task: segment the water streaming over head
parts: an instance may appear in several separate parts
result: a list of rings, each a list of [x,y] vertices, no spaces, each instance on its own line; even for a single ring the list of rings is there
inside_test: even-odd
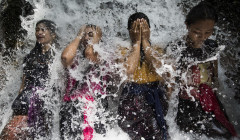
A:
[[[4,84],[0,92],[0,121],[0,131],[2,130],[12,113],[11,104],[16,97],[21,84],[22,66],[23,57],[31,50],[35,42],[35,26],[36,22],[42,19],[48,19],[52,20],[57,24],[60,48],[54,48],[56,53],[52,65],[50,68],[50,80],[47,87],[44,91],[40,91],[42,96],[46,103],[45,107],[53,111],[53,126],[51,139],[59,139],[59,113],[60,104],[62,100],[66,85],[66,74],[60,60],[62,51],[70,41],[74,39],[78,32],[78,31],[83,24],[92,24],[100,26],[103,32],[102,44],[94,46],[95,51],[97,51],[103,60],[110,61],[120,57],[120,54],[116,55],[117,46],[129,46],[129,41],[124,38],[128,38],[127,23],[128,18],[132,13],[139,12],[145,13],[150,18],[151,32],[151,42],[160,46],[166,45],[167,42],[174,40],[186,33],[186,28],[184,24],[184,15],[181,9],[178,5],[182,0],[176,0],[172,1],[166,0],[153,0],[150,2],[142,0],[138,1],[126,0],[118,0],[114,1],[104,0],[99,1],[93,0],[84,0],[80,1],[74,0],[53,0],[49,1],[45,0],[28,0],[34,7],[35,14],[27,17],[22,17],[22,27],[29,33],[26,37],[26,42],[28,42],[28,46],[23,50],[19,50],[16,52],[17,62],[9,64],[3,64],[3,59],[0,59],[0,64],[4,66],[0,70],[1,74],[5,74],[7,79]],[[174,120],[176,116],[177,103],[178,103],[176,96],[178,92],[177,90],[173,92],[173,96],[169,103],[169,110],[166,119],[169,126],[169,134],[172,140],[187,139],[192,139],[191,135],[180,132]],[[105,136],[96,133],[93,138],[97,140],[101,139],[108,140],[112,139],[121,140],[129,139],[126,133],[125,133],[118,127],[116,121],[113,128],[107,126],[107,132]],[[84,71],[86,63],[88,62],[82,61],[81,66],[77,68],[77,71],[73,71],[70,74],[80,80],[84,75],[77,72],[78,71]],[[123,81],[127,77],[121,70],[122,65],[109,65],[112,69],[116,68],[120,69],[119,73]],[[167,64],[156,72],[161,73],[164,71],[173,71],[172,67]],[[220,76],[223,77],[224,70],[220,68]],[[52,86],[57,87],[57,92],[52,90]],[[206,139],[206,137],[202,135],[201,139]],[[113,120],[116,118],[112,118],[109,120]],[[172,72],[172,75],[177,74]]]

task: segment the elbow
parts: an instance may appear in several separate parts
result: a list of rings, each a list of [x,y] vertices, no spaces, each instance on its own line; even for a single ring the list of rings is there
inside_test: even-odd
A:
[[[137,65],[131,63],[129,64],[130,63],[125,63],[124,66],[126,69],[126,74],[129,76],[134,74],[137,67]]]
[[[127,67],[127,68],[126,72],[128,76],[131,75],[133,75],[135,71],[136,70],[132,67]]]
[[[70,64],[68,62],[68,57],[66,55],[62,54],[61,57],[61,61],[64,67],[68,67]]]

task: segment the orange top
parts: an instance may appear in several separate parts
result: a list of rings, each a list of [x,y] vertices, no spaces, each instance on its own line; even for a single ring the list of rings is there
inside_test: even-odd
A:
[[[149,66],[146,61],[145,59],[143,63],[142,62],[142,67],[140,64],[140,59],[138,65],[138,66],[133,75],[133,82],[135,82],[139,84],[150,83],[150,82],[161,81],[163,80],[162,77],[157,74],[154,69],[149,68]],[[128,48],[120,48],[121,53],[123,56],[127,56],[126,55],[129,50]],[[162,49],[160,48],[152,48],[155,50],[159,52],[159,53],[163,53]]]

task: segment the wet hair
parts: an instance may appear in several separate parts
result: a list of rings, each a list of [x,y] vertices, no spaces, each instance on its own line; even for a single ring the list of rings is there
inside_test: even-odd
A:
[[[92,24],[87,24],[86,27],[91,27],[92,29],[92,27],[96,29],[97,26]]]
[[[141,12],[138,12],[133,14],[129,17],[128,22],[128,30],[130,30],[132,25],[134,21],[138,19],[142,19],[142,18],[146,20],[148,24],[148,25],[150,29],[150,25],[149,20],[147,16],[146,14],[145,16],[145,14]]]
[[[44,19],[39,21],[38,21],[36,25],[37,26],[42,23],[53,33],[56,33],[56,28],[57,28],[55,23],[53,21]]]
[[[185,22],[188,26],[195,23],[200,20],[208,20],[206,19],[212,20],[216,22],[217,22],[218,18],[217,14],[214,8],[210,3],[202,1],[203,2],[201,2],[190,10],[191,11],[187,14]]]

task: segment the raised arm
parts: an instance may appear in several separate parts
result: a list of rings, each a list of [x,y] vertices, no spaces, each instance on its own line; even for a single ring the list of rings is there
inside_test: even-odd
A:
[[[70,66],[73,62],[74,59],[76,55],[77,50],[80,44],[81,40],[84,35],[84,31],[86,27],[87,26],[82,26],[84,27],[81,27],[77,36],[64,50],[62,53],[61,57],[63,66],[66,67]]]
[[[150,67],[150,68],[154,69],[154,65],[158,68],[162,66],[162,64],[157,58],[157,54],[154,53],[150,43],[149,41],[150,39],[150,29],[146,20],[145,19],[141,19],[141,32],[142,36],[141,37],[141,41],[145,56],[145,58],[147,62],[147,63]]]
[[[99,63],[98,62],[100,61],[98,53],[95,51],[94,50],[93,46],[95,45],[93,44],[98,44],[100,41],[102,36],[102,32],[100,28],[101,27],[96,26],[92,26],[94,27],[91,27],[91,31],[87,32],[86,35],[88,38],[89,36],[89,43],[87,43],[85,50],[85,57],[92,61],[93,62]]]
[[[127,73],[128,76],[134,73],[138,65],[140,57],[140,51],[141,37],[141,33],[140,22],[138,19],[136,22],[135,20],[132,27],[129,31],[129,34],[132,41],[133,47],[132,45],[132,49],[129,54],[125,60],[124,66],[126,67]]]

